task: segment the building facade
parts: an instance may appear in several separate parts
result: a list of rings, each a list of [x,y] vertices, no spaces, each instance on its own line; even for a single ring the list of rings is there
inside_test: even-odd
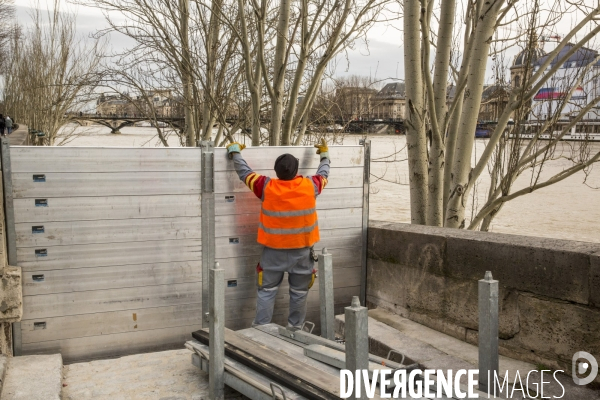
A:
[[[522,51],[516,56],[514,61],[510,68],[511,86],[513,88],[519,88],[524,82],[528,81],[532,74],[534,66],[541,58],[545,57],[546,54],[542,47],[541,48],[537,39],[533,41],[533,45],[531,49],[526,49]]]
[[[364,87],[341,87],[336,90],[333,113],[335,118],[344,121],[348,121],[364,119],[368,119],[373,106],[372,102],[372,98],[377,94],[377,90]]]
[[[581,113],[583,108],[593,101],[596,97],[600,96],[600,84],[599,80],[600,70],[600,61],[597,60],[598,52],[594,50],[582,47],[573,53],[544,84],[533,98],[532,111],[529,118],[530,121],[539,120],[546,120],[553,117],[559,113],[558,119],[567,120],[575,117]],[[583,115],[583,120],[600,120],[600,106],[597,105]],[[554,67],[559,60],[573,49],[573,44],[567,44],[550,63],[550,68]],[[541,58],[535,63],[534,71],[535,73],[546,60],[547,56]]]
[[[174,95],[172,90],[168,89],[148,91],[145,96],[139,95],[134,98],[126,94],[108,94],[102,93],[97,101],[96,112],[98,116],[136,117],[154,115],[157,117],[168,117],[179,118],[184,117],[184,110],[182,98],[180,96]]]
[[[504,111],[508,103],[508,99],[511,88],[501,85],[486,85],[482,93],[482,99],[478,119],[480,121],[497,121],[499,117]]]
[[[371,114],[370,115],[371,119],[391,120],[404,119],[405,117],[405,107],[406,103],[405,96],[405,83],[395,82],[385,85],[372,100],[373,105]]]
[[[127,95],[117,94],[108,94],[102,93],[96,102],[96,112],[98,116],[132,116],[135,112],[135,105],[130,102]]]
[[[600,141],[600,105],[596,99],[600,97],[600,63],[598,51],[584,47],[574,50],[572,44],[567,44],[550,62],[548,68],[556,66],[559,61],[569,53],[573,52],[559,67],[556,71],[542,86],[533,98],[530,112],[522,129],[521,136],[527,138],[538,136],[543,139],[551,139],[561,135],[562,140],[573,140]],[[536,73],[549,56],[544,56],[537,61],[532,72]],[[548,126],[549,119],[554,122],[541,132],[542,127]],[[576,117],[578,122],[571,124]]]

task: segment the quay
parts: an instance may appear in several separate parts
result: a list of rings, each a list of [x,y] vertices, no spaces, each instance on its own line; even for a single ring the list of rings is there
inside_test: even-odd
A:
[[[317,203],[322,238],[316,247],[321,272],[309,295],[306,330],[299,332],[286,329],[287,285],[281,285],[272,325],[251,328],[256,298],[254,269],[262,247],[256,244],[259,203],[237,178],[223,150],[205,142],[198,148],[112,148],[23,146],[28,130],[22,127],[1,142],[3,208],[2,235],[7,241],[0,257],[2,261],[0,399],[125,399],[284,398],[338,398],[340,369],[362,367],[374,372],[384,366],[409,372],[416,369],[493,371],[510,376],[509,384],[533,371],[564,371],[544,387],[544,394],[569,399],[599,399],[598,379],[586,386],[577,385],[571,376],[577,351],[600,355],[600,244],[437,228],[368,220],[370,142],[356,146],[332,146],[333,167],[328,186]],[[248,148],[244,157],[258,170],[269,171],[280,148]],[[300,160],[300,173],[307,174],[317,166],[313,147],[286,148]],[[531,394],[539,394],[539,380],[522,382]],[[480,373],[479,391],[490,384]]]

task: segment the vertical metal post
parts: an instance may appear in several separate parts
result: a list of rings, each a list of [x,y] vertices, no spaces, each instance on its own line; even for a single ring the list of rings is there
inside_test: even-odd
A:
[[[358,370],[362,379],[362,371],[368,369],[369,358],[368,345],[368,309],[361,306],[358,296],[354,296],[350,307],[345,307],[345,329],[346,351],[345,360],[346,368],[353,374]],[[365,386],[361,383],[360,395],[357,397],[356,386],[351,399],[366,399]]]
[[[484,279],[478,281],[479,333],[478,339],[479,357],[479,390],[487,393],[489,386],[494,384],[494,373],[497,373],[499,368],[498,343],[498,303],[499,283],[497,280],[493,280],[491,271],[486,271]]]
[[[332,264],[332,255],[328,253],[326,248],[323,248],[322,253],[318,255],[319,292],[320,298],[320,310],[321,332],[321,336],[330,340],[335,340],[335,326],[334,303],[334,298]]]
[[[209,295],[210,291],[209,280],[209,269],[214,265],[215,259],[215,210],[214,187],[214,144],[210,141],[203,141],[200,143],[201,151],[201,230],[202,254],[202,327],[206,328],[208,324]]]
[[[2,171],[3,197],[4,215],[4,232],[6,236],[6,258],[9,266],[17,266],[17,260],[16,237],[13,197],[11,162],[10,157],[10,147],[8,138],[4,137],[0,141],[0,156]],[[12,326],[13,348],[13,353],[16,357],[22,354],[22,339],[20,322],[15,322]]]
[[[1,140],[1,155],[3,178],[4,206],[5,220],[5,228],[7,243],[7,255],[8,265],[17,266],[16,253],[16,234],[15,227],[14,210],[12,192],[12,183],[10,153],[10,147],[8,138],[4,137]]]
[[[209,365],[209,398],[212,400],[224,400],[224,321],[225,317],[224,308],[225,297],[224,292],[224,270],[219,268],[219,263],[215,262],[214,269],[210,269],[209,274],[210,289],[209,312],[210,319],[209,336],[209,352],[210,356]]]
[[[367,259],[368,255],[367,252],[368,238],[367,238],[369,218],[369,202],[370,180],[371,140],[364,139],[363,143],[364,147],[364,165],[363,188],[362,238],[361,269],[361,275],[360,298],[363,304],[367,305],[367,290],[366,286],[367,282]]]

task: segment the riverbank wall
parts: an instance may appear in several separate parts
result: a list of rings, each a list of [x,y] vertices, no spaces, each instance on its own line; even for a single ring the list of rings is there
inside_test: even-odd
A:
[[[573,354],[578,351],[586,351],[594,355],[600,355],[600,244],[522,236],[370,221],[368,236],[368,256],[367,303],[370,308],[380,307],[472,344],[478,344],[478,282],[488,269],[499,282],[499,333],[501,354],[546,367],[570,371]]]
[[[9,143],[11,146],[30,145],[29,140],[29,135],[27,126],[23,124],[15,124],[15,128],[12,133],[8,137]]]

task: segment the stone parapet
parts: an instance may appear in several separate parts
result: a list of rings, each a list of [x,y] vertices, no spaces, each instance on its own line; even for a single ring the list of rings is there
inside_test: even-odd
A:
[[[570,371],[573,353],[586,350],[600,359],[600,244],[541,238],[371,221],[368,236],[368,256],[367,300],[370,305],[385,308],[405,317],[468,342],[477,343],[478,316],[477,311],[477,283],[488,269],[500,283],[499,304],[500,309],[499,322],[500,350],[502,354],[533,363]]]

